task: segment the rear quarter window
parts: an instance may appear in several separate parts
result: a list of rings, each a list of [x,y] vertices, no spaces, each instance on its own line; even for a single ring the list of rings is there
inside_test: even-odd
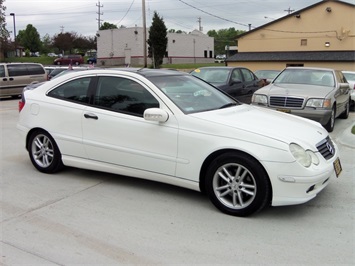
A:
[[[45,71],[43,67],[39,65],[35,65],[29,64],[28,66],[27,64],[28,74],[31,75],[45,74]]]

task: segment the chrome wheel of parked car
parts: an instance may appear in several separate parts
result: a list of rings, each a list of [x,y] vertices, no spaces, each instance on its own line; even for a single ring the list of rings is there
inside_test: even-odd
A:
[[[59,150],[55,142],[51,136],[47,133],[43,131],[35,131],[31,136],[29,142],[29,155],[32,163],[39,171],[47,173],[52,173],[58,171],[63,165],[61,159],[61,155]]]
[[[247,156],[236,153],[227,153],[217,158],[209,167],[206,186],[207,192],[214,205],[222,211],[228,214],[240,216],[246,216],[260,210],[266,206],[270,199],[271,192],[269,180],[262,166],[252,159]]]
[[[328,132],[332,132],[334,128],[335,120],[335,105],[332,109],[331,115],[328,122],[325,126],[325,128]]]

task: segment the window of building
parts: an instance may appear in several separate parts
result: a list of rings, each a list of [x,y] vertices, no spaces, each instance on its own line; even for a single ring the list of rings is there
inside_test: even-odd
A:
[[[301,46],[307,46],[307,39],[301,39]]]

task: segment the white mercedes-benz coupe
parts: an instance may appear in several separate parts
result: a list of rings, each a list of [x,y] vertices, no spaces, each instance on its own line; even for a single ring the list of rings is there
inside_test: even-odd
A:
[[[95,170],[157,181],[205,192],[216,207],[224,213],[237,216],[247,216],[260,210],[269,205],[275,206],[299,204],[313,199],[341,170],[338,148],[326,131],[319,123],[288,114],[240,103],[211,85],[189,74],[173,70],[128,69],[95,69],[70,73],[44,83],[38,87],[25,90],[19,103],[20,114],[17,127],[23,135],[23,140],[33,166],[43,173],[55,173],[65,166]]]

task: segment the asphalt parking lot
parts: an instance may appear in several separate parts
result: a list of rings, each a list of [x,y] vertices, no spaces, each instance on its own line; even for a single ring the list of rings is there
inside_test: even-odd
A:
[[[47,175],[39,172],[32,166],[16,127],[18,117],[17,100],[3,99],[0,103],[0,120],[1,128],[0,157],[1,177],[0,181],[1,219],[0,265],[107,265],[134,264],[159,265],[178,264],[182,265],[205,264],[241,264],[350,265],[355,265],[355,223],[354,219],[355,193],[355,136],[350,133],[351,126],[355,125],[355,112],[351,112],[348,120],[336,119],[335,130],[331,134],[341,151],[341,160],[343,171],[340,177],[331,181],[328,187],[313,200],[303,205],[283,207],[271,207],[248,218],[232,217],[221,213],[210,203],[206,196],[196,192],[164,184],[98,172],[69,168],[55,175]]]

